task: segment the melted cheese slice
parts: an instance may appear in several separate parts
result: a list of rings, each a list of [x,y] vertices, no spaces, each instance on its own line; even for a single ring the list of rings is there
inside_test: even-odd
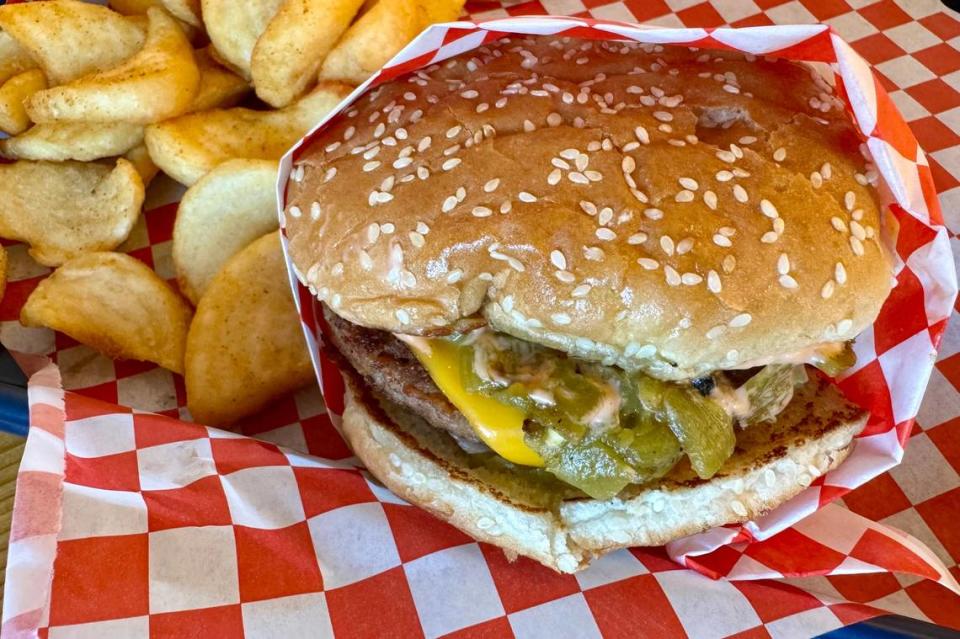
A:
[[[438,387],[455,407],[463,414],[481,440],[495,452],[513,463],[530,466],[544,466],[542,458],[525,443],[522,429],[526,414],[518,408],[483,395],[467,392],[461,380],[458,346],[446,340],[430,339],[398,334],[397,338],[405,342],[427,371]]]

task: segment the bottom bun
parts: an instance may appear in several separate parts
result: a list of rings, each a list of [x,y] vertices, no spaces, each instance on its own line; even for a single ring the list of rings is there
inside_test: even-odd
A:
[[[347,393],[342,429],[352,449],[374,476],[403,499],[423,508],[476,539],[502,547],[509,556],[524,555],[565,574],[584,569],[593,558],[622,547],[658,545],[720,525],[743,522],[763,514],[796,495],[818,477],[839,464],[850,453],[853,438],[864,426],[867,416],[824,380],[813,377],[775,422],[738,431],[736,452],[711,480],[699,480],[684,461],[658,482],[627,488],[619,497],[603,501],[573,496],[573,491],[559,482],[500,461],[481,463],[461,450],[450,436],[427,425],[422,419],[381,398],[375,398],[353,371],[346,371]]]

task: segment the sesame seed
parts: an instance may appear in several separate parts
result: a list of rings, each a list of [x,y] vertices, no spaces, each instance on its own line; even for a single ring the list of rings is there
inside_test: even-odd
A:
[[[668,112],[662,111],[655,111],[652,116],[659,121],[664,122],[671,122],[674,118],[672,114]]]
[[[675,197],[675,201],[683,203],[694,201],[695,197],[694,193],[689,190],[685,189],[678,192]]]
[[[598,219],[599,225],[605,226],[609,224],[612,220],[613,216],[613,212],[612,208],[608,207],[604,207],[600,212]]]
[[[855,209],[851,214],[852,219],[858,221],[862,220],[863,214],[863,209]]]
[[[729,163],[735,162],[737,158],[736,155],[731,151],[721,150],[716,153],[716,157],[722,161]]]
[[[605,258],[605,253],[599,247],[593,246],[585,246],[583,249],[584,257],[591,261],[601,261]]]
[[[763,214],[769,218],[773,219],[779,217],[779,213],[777,209],[773,203],[766,199],[762,199],[760,202],[760,209]]]
[[[318,220],[321,214],[321,208],[319,202],[312,202],[310,209],[310,215],[311,219],[315,221]]]
[[[489,217],[493,212],[490,208],[482,206],[477,206],[472,209],[472,215],[479,218],[485,217]]]
[[[673,286],[677,286],[682,283],[682,279],[679,273],[672,266],[666,265],[664,268],[666,281],[668,285]]]
[[[730,239],[718,233],[713,236],[713,240],[716,245],[723,247],[731,247],[732,243]]]
[[[583,297],[587,295],[590,291],[592,287],[588,284],[581,284],[574,288],[571,292],[571,296],[577,298]]]
[[[751,174],[747,171],[739,167],[734,167],[732,172],[735,177],[745,178],[750,176]]]
[[[393,194],[385,192],[377,192],[376,197],[378,203],[386,203],[394,199]]]
[[[568,173],[568,179],[572,182],[579,184],[589,184],[589,179],[582,173],[576,171]]]
[[[550,258],[552,264],[558,269],[565,270],[567,267],[567,263],[566,259],[564,255],[561,251],[554,249],[556,250],[551,251]]]
[[[462,130],[462,126],[457,125],[450,128],[446,131],[446,136],[448,139],[456,137]]]
[[[560,169],[554,169],[547,175],[547,181],[548,185],[553,186],[559,183],[562,177]]]
[[[648,203],[647,195],[635,188],[631,188],[631,193],[639,202],[644,203]]]
[[[409,239],[412,245],[417,248],[421,248],[425,245],[425,240],[422,234],[414,231],[408,234]]]
[[[829,162],[825,162],[820,169],[820,173],[825,180],[832,178],[832,167]]]
[[[523,128],[525,132],[530,132],[535,131],[536,127],[533,122],[526,118],[523,123]]]
[[[395,225],[390,222],[380,224],[380,229],[383,234],[391,234],[395,232]]]
[[[458,201],[461,202],[465,199],[466,195],[466,189],[461,186],[456,190],[455,195]]]
[[[379,237],[381,232],[380,227],[377,223],[372,223],[367,227],[366,234],[366,238],[368,243],[372,244],[376,242]]]
[[[571,319],[570,316],[564,313],[555,313],[551,315],[551,319],[555,324],[560,325],[567,325],[571,323]]]
[[[501,204],[499,210],[501,214],[505,214],[509,213],[512,209],[512,202],[508,200]]]
[[[356,130],[354,126],[349,126],[344,132],[343,139],[346,141],[351,139],[355,133]]]
[[[746,508],[739,500],[732,500],[730,503],[731,510],[738,516],[745,517],[749,514]]]
[[[783,146],[774,151],[773,156],[774,161],[778,162],[782,162],[786,157],[786,150]]]
[[[518,197],[522,202],[531,203],[537,201],[537,197],[530,193],[525,191],[521,191],[518,195]]]
[[[739,328],[744,327],[751,323],[753,317],[748,313],[741,313],[732,318],[727,324],[732,328]]]
[[[728,274],[734,272],[736,265],[736,257],[732,255],[728,255],[724,257],[722,264],[724,272]]]
[[[705,204],[712,210],[716,210],[718,205],[718,200],[717,196],[715,192],[711,190],[706,190],[703,195],[703,199]]]
[[[468,99],[473,99],[479,96],[478,91],[471,89],[460,93],[461,97]]]
[[[562,117],[559,113],[553,112],[547,116],[546,121],[549,126],[554,127],[559,126],[562,122]]]
[[[791,268],[789,257],[786,253],[781,253],[778,259],[777,266],[778,274],[785,275],[789,273]]]
[[[582,153],[578,153],[578,155],[575,159],[575,165],[578,171],[584,172],[589,162],[589,156]]]
[[[725,182],[731,180],[734,176],[732,172],[727,170],[720,170],[715,175],[716,180],[720,182]]]
[[[456,154],[461,148],[461,144],[456,144],[444,149],[443,154],[445,156],[450,156]],[[398,168],[403,168],[401,167],[395,167]]]
[[[785,223],[783,219],[779,217],[773,220],[773,227],[774,231],[777,235],[781,235],[784,231],[785,227]]]
[[[455,269],[449,273],[446,278],[446,282],[449,284],[453,284],[459,281],[464,273],[459,269]]]
[[[605,227],[597,228],[595,233],[598,238],[605,241],[613,241],[616,237],[616,233],[610,229]]]
[[[649,134],[646,128],[642,126],[637,126],[634,131],[637,140],[643,144],[650,144],[650,139]]]
[[[823,178],[820,172],[816,171],[811,173],[810,178],[811,183],[814,188],[820,188],[823,183]]]
[[[848,211],[852,211],[854,209],[856,201],[856,197],[853,191],[847,191],[844,196],[844,202],[845,206]]]
[[[736,234],[736,229],[732,227],[725,226],[718,228],[718,232],[722,235],[729,238]]]
[[[743,145],[749,145],[755,143],[757,140],[757,138],[753,136],[743,136],[737,141]]]
[[[397,309],[395,312],[396,319],[400,321],[401,324],[406,325],[410,323],[411,319],[409,314],[406,310],[402,309]]]
[[[833,295],[834,291],[834,280],[828,280],[823,286],[821,290],[821,297],[824,299],[829,299]]]
[[[659,243],[662,249],[668,256],[673,256],[675,252],[675,244],[672,238],[668,235],[664,235],[660,237]]]
[[[796,280],[792,276],[788,274],[784,274],[779,277],[779,284],[785,288],[794,289],[798,288],[798,284]]]
[[[623,172],[627,174],[632,173],[636,168],[636,164],[635,159],[631,156],[624,156],[621,163],[621,167]]]
[[[371,161],[365,163],[361,169],[365,172],[370,172],[381,166],[381,161]]]
[[[575,276],[568,271],[563,270],[559,270],[555,272],[555,276],[562,282],[567,283],[573,283],[575,280]]]
[[[580,201],[579,205],[582,210],[589,215],[593,216],[597,214],[597,209],[596,205],[592,202],[588,201]]]
[[[691,178],[687,177],[680,177],[678,180],[679,184],[684,188],[692,191],[696,191],[699,187],[699,183],[695,180]]]
[[[652,220],[658,220],[663,218],[664,213],[661,209],[655,208],[648,208],[644,210],[644,215],[648,218]]]
[[[712,340],[715,339],[725,332],[726,327],[722,325],[717,325],[708,330],[705,335],[708,339]]]
[[[682,274],[681,278],[682,284],[690,286],[697,285],[701,283],[703,279],[699,274],[690,272]]]
[[[301,218],[302,212],[300,208],[294,205],[293,205],[288,208],[288,215],[294,218]]]
[[[709,270],[707,277],[707,289],[716,294],[716,293],[720,293],[722,289],[721,282],[719,275],[715,270]]]
[[[850,319],[846,318],[838,322],[837,326],[837,330],[838,334],[843,335],[849,332],[852,327],[853,323]]]
[[[860,256],[864,256],[864,248],[863,244],[861,240],[855,236],[851,235],[849,238],[849,242],[852,250],[855,255]]]
[[[488,110],[489,108],[489,104],[485,102],[477,105],[476,110],[475,108],[476,113],[482,113]]]
[[[855,220],[851,220],[850,225],[850,230],[853,235],[858,239],[862,241],[866,240],[866,232],[863,226],[859,222]]]
[[[500,183],[500,178],[494,178],[485,183],[483,190],[488,193],[492,192],[497,189]]]
[[[729,93],[736,94],[740,94],[740,89],[732,84],[726,83],[722,87],[723,90]]]
[[[441,209],[443,213],[448,213],[454,209],[458,203],[457,197],[453,195],[446,197],[443,203]]]
[[[694,242],[693,238],[684,238],[677,243],[676,247],[676,251],[678,255],[682,255],[688,252],[693,248]]]
[[[638,232],[628,237],[627,244],[633,245],[637,245],[642,244],[646,242],[648,238],[647,234],[642,232]]]
[[[463,161],[459,158],[451,158],[445,161],[444,161],[441,167],[444,171],[449,171],[459,165]]]
[[[847,229],[845,222],[840,218],[836,216],[831,218],[831,224],[836,230],[844,233]]]
[[[736,200],[742,203],[746,203],[748,200],[748,195],[745,189],[741,185],[737,184],[733,188],[733,194]]]
[[[774,231],[770,231],[763,234],[760,239],[762,243],[772,243],[776,242],[778,238],[778,234]]]
[[[637,263],[645,269],[648,270],[656,270],[659,266],[659,262],[655,259],[643,257],[638,259]]]
[[[551,159],[551,164],[555,167],[565,170],[570,170],[570,166],[568,162],[561,158],[556,157]]]
[[[329,153],[333,152],[341,146],[341,142],[337,141],[326,146],[325,149],[326,152]]]

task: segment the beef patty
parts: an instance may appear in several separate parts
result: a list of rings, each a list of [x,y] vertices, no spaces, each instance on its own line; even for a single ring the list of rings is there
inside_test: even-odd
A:
[[[380,395],[420,416],[435,428],[441,429],[452,435],[464,449],[470,452],[481,452],[487,450],[461,412],[455,408],[437,386],[424,368],[405,344],[388,332],[362,327],[343,320],[324,305],[324,316],[330,328],[329,336],[333,344],[363,378],[375,393]]]

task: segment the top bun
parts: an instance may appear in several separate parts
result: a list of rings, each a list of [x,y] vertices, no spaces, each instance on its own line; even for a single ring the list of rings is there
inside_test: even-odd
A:
[[[800,356],[810,347],[854,337],[874,320],[891,287],[891,265],[882,243],[874,171],[859,152],[860,140],[828,84],[807,66],[716,51],[546,37],[504,39],[384,85],[366,95],[315,138],[294,165],[285,220],[292,258],[300,279],[340,316],[359,325],[400,333],[433,335],[453,332],[463,318],[482,314],[494,329],[592,359],[672,380]]]

